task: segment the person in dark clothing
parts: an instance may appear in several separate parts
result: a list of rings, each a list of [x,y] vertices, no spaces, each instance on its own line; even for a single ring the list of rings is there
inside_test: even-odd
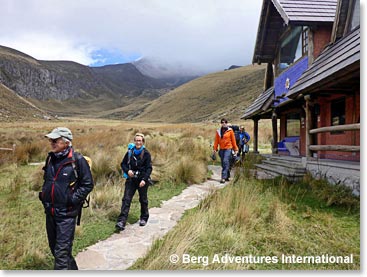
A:
[[[250,135],[245,131],[245,127],[241,125],[239,135],[240,136],[240,140],[238,156],[242,155],[241,156],[241,158],[244,159],[246,152],[247,154],[248,149],[245,149],[249,147],[248,143],[250,140]]]
[[[151,155],[144,145],[145,141],[144,135],[140,133],[137,133],[134,138],[135,147],[132,150],[132,154],[126,153],[121,163],[122,172],[127,172],[128,176],[125,185],[124,195],[122,199],[121,213],[118,217],[117,222],[115,227],[117,231],[123,231],[125,228],[131,203],[136,190],[138,190],[139,196],[139,200],[141,208],[139,224],[140,226],[144,226],[147,224],[149,216],[148,203],[148,198],[147,194],[148,190],[148,184],[150,179],[150,175],[152,171]]]
[[[78,268],[75,260],[72,255],[72,248],[74,237],[77,216],[88,194],[92,191],[94,184],[89,166],[86,160],[81,154],[74,152],[71,142],[73,138],[71,131],[67,128],[63,127],[58,127],[44,137],[49,138],[52,150],[48,154],[44,168],[44,182],[39,197],[44,207],[46,216],[46,229],[50,249],[54,257],[54,270],[77,270]]]

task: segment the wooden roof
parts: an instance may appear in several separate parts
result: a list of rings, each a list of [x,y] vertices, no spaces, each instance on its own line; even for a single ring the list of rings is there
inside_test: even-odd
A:
[[[337,0],[272,0],[273,3],[282,17],[284,21],[287,25],[291,22],[298,25],[316,22],[334,22],[335,12],[336,12]]]
[[[306,26],[328,24],[333,24],[337,5],[337,0],[263,0],[256,41],[252,63],[270,63],[274,60],[280,35],[285,31],[287,25],[302,25]]]
[[[253,117],[257,115],[260,115],[268,110],[273,102],[274,98],[274,87],[272,87],[267,90],[261,93],[257,99],[245,110],[244,115],[240,118],[244,119],[248,119]]]
[[[353,78],[353,80],[359,80],[360,64],[360,29],[359,27],[348,35],[333,44],[329,45],[303,74],[288,92],[287,97],[294,98],[300,93],[311,92],[320,90],[320,86],[323,84],[334,84]],[[350,82],[351,85],[354,82]]]

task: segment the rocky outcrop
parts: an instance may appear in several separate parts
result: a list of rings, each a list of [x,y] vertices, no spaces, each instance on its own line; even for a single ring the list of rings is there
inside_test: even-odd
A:
[[[34,98],[40,100],[54,99],[59,100],[65,100],[71,98],[82,97],[84,90],[91,96],[97,96],[102,92],[109,92],[109,89],[96,78],[90,68],[73,62],[45,62],[34,60],[30,60],[4,54],[0,48],[0,82],[20,95],[29,98]]]
[[[20,95],[24,97],[37,99],[42,101],[50,99],[59,100],[64,100],[78,98],[94,98],[117,99],[125,96],[130,97],[134,97],[151,92],[153,92],[152,97],[161,94],[164,89],[171,86],[164,81],[143,75],[134,65],[129,63],[125,64],[110,65],[101,67],[90,67],[69,61],[40,61],[15,50],[7,47],[0,46],[0,82]]]

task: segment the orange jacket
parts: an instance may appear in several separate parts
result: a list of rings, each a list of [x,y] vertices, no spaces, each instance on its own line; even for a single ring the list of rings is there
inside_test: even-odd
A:
[[[230,127],[224,134],[222,139],[220,136],[220,129],[217,130],[214,143],[213,149],[216,151],[218,151],[218,143],[221,150],[222,149],[233,149],[234,151],[238,151],[238,149],[235,138],[234,132]]]

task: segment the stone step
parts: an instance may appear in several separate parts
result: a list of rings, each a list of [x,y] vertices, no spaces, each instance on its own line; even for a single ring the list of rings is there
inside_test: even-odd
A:
[[[305,172],[301,173],[290,170],[286,168],[276,167],[271,165],[261,164],[255,164],[256,168],[259,168],[269,174],[275,176],[279,176],[281,175],[289,179],[294,180],[302,179],[304,175]]]
[[[296,173],[304,174],[306,171],[306,170],[302,165],[301,163],[293,163],[288,161],[284,161],[268,160],[264,160],[263,159],[262,164],[264,164],[278,168],[281,170],[284,168],[284,169],[295,172]]]

